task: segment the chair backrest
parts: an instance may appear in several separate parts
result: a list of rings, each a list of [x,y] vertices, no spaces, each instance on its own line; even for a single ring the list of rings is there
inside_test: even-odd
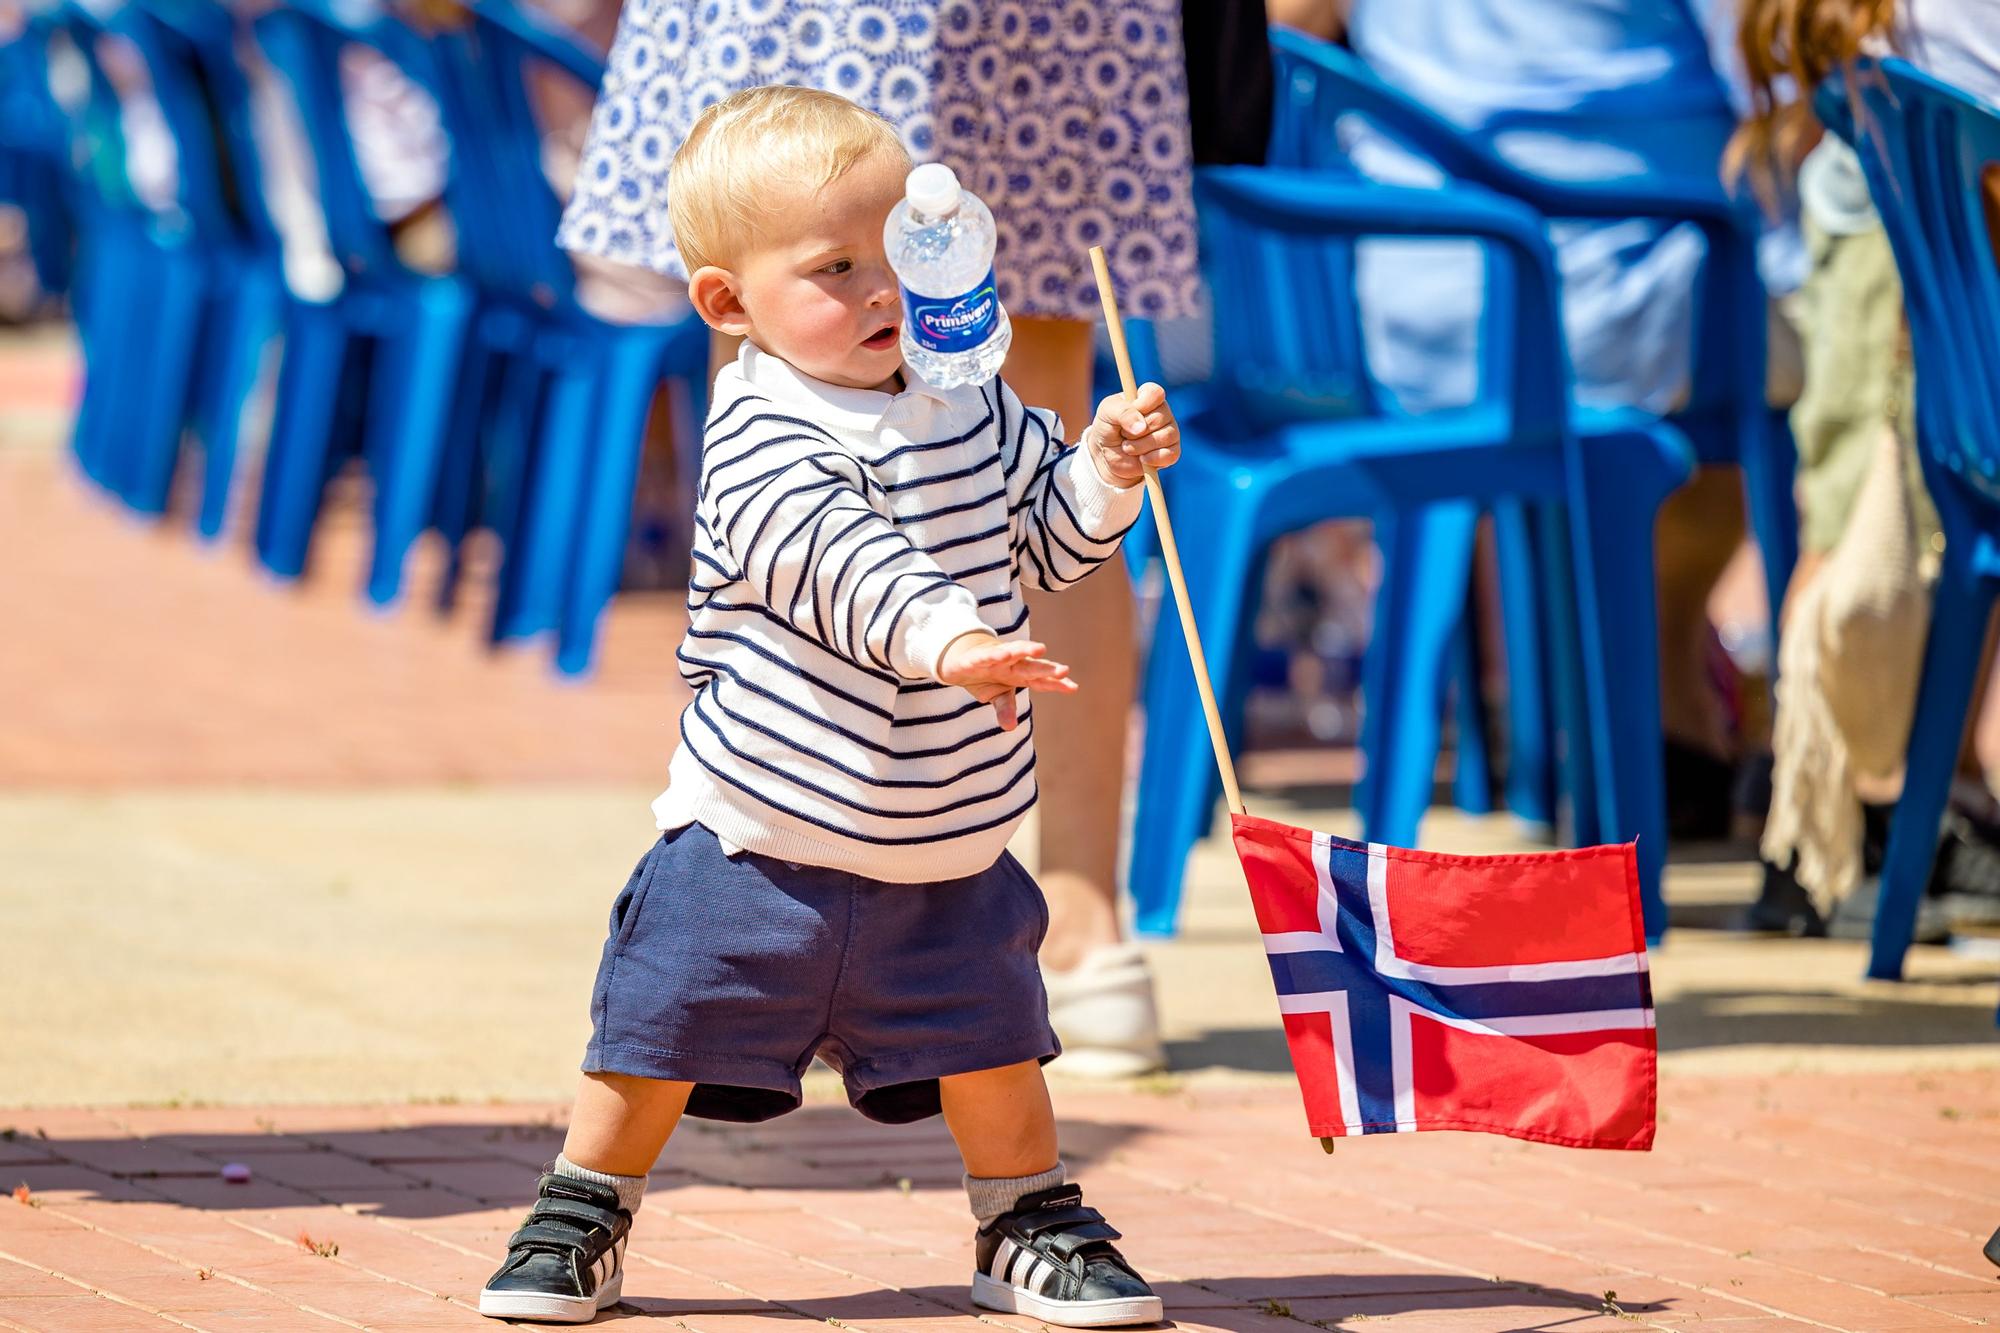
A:
[[[1582,181],[1539,176],[1513,165],[1478,135],[1471,134],[1383,81],[1352,52],[1300,33],[1275,28],[1273,35],[1279,90],[1272,160],[1340,170],[1345,162],[1337,127],[1350,114],[1430,161],[1453,181],[1484,187],[1526,202],[1550,219],[1643,217],[1692,222],[1701,228],[1710,253],[1707,274],[1698,294],[1690,396],[1680,414],[1761,412],[1765,393],[1764,290],[1757,273],[1756,242],[1761,226],[1753,200],[1731,197],[1717,174]],[[1508,310],[1488,308],[1481,338],[1503,337]],[[1488,287],[1505,282],[1489,254]]]
[[[1246,230],[1239,219],[1206,209],[1201,216],[1202,244],[1213,303],[1214,381],[1236,411],[1254,426],[1311,417],[1330,418],[1372,414],[1381,407],[1368,373],[1354,287],[1354,253],[1351,239],[1325,236],[1306,241],[1267,230]],[[1359,177],[1338,147],[1332,126],[1340,113],[1317,67],[1300,58],[1280,29],[1274,47],[1276,101],[1267,164],[1272,167],[1310,169],[1353,180]]]
[[[341,71],[342,52],[351,45],[366,48],[385,59],[434,99],[442,100],[433,54],[424,39],[393,13],[363,0],[292,0],[287,5],[259,16],[254,25],[261,47],[290,88],[313,159],[328,240],[336,258],[350,275],[404,271],[385,222],[378,215],[357,157],[350,126]],[[448,169],[447,206],[455,221],[467,210],[454,205],[453,194],[459,174],[455,160]]]
[[[52,96],[61,117],[67,143],[66,160],[75,196],[85,213],[143,215],[153,222],[182,226],[185,218],[159,219],[143,200],[131,177],[124,111],[116,85],[104,65],[100,40],[108,31],[103,17],[75,3],[60,3],[46,13],[46,72]]]
[[[546,16],[510,0],[476,0],[469,25],[440,32],[433,37],[443,90],[442,108],[454,141],[463,144],[467,182],[496,203],[461,220],[461,259],[468,272],[486,288],[547,308],[570,304],[574,295],[574,267],[554,242],[562,208],[543,168],[543,128],[535,112],[532,81],[539,71],[570,79],[594,94],[604,75],[604,62],[579,37]]]
[[[1898,59],[1862,62],[1852,78],[1863,111],[1857,123],[1846,81],[1830,81],[1818,98],[1822,118],[1858,149],[1902,276],[1917,378],[1919,435],[1932,469],[1958,480],[1990,505],[2000,505],[2000,262],[1988,228],[1983,178],[1988,171],[2000,172],[2000,112]]]
[[[255,135],[250,82],[240,63],[239,41],[247,35],[239,30],[234,13],[216,0],[135,0],[158,31],[161,52],[185,63],[200,91],[216,150],[210,182],[216,192],[213,207],[227,216],[244,240],[259,248],[275,250],[279,242],[264,193],[263,172]]]

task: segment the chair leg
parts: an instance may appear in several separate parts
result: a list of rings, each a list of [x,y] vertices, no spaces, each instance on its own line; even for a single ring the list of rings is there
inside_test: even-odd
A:
[[[473,302],[469,290],[458,282],[439,279],[423,283],[409,309],[409,323],[383,339],[377,357],[378,377],[371,398],[369,453],[374,480],[374,540],[367,594],[376,605],[389,605],[400,593],[405,556],[429,518],[452,410],[457,401],[458,373]]]
[[[190,414],[190,384],[200,338],[204,290],[209,280],[205,258],[189,248],[159,250],[146,294],[145,336],[149,352],[137,361],[137,374],[129,383],[134,434],[119,447],[124,460],[118,487],[127,504],[140,514],[159,515],[166,510]]]
[[[1653,536],[1659,505],[1687,473],[1687,458],[1677,438],[1670,441],[1643,433],[1584,439],[1578,446],[1581,520],[1575,523],[1580,639],[1601,813],[1610,836],[1636,841],[1647,939],[1662,937],[1668,923],[1662,889],[1666,844]]]
[[[1868,976],[1879,979],[1899,979],[1936,851],[1938,832],[1955,769],[1995,586],[1977,571],[1978,549],[1985,539],[1970,533],[1948,539],[1936,590],[1901,796],[1894,810],[1878,895]]]
[[[475,338],[466,349],[457,396],[458,409],[448,427],[448,434],[432,506],[431,521],[447,545],[448,558],[435,594],[434,607],[441,616],[454,608],[463,571],[464,543],[479,515],[486,454],[482,441],[495,422],[496,382],[504,375],[507,363],[503,353],[480,345]]]
[[[225,295],[215,335],[210,341],[214,359],[198,412],[203,449],[203,481],[197,527],[201,536],[210,540],[220,535],[228,514],[228,502],[240,440],[243,410],[255,386],[266,349],[282,318],[283,284],[277,268],[253,260],[236,268],[234,290]]]
[[[1492,765],[1487,733],[1488,717],[1483,694],[1483,675],[1476,596],[1468,596],[1464,614],[1452,641],[1450,675],[1452,683],[1455,742],[1454,751],[1453,800],[1458,809],[1470,815],[1483,816],[1493,812]]]
[[[352,337],[338,309],[295,302],[286,320],[275,413],[265,461],[255,538],[259,560],[274,574],[294,579],[303,572],[325,482],[336,414]]]
[[[1542,643],[1556,738],[1551,767],[1558,799],[1555,809],[1558,836],[1569,845],[1588,846],[1605,841],[1597,778],[1577,612],[1573,530],[1567,512],[1561,505],[1538,505],[1532,517],[1534,543],[1540,559],[1539,584],[1543,596]]]
[[[1510,501],[1494,506],[1493,521],[1508,688],[1507,700],[1508,734],[1505,782],[1507,807],[1518,819],[1535,826],[1552,827],[1555,821],[1555,792],[1553,724],[1545,645],[1547,613],[1539,587],[1540,569],[1531,517],[1522,502]]]
[[[557,665],[566,674],[580,674],[588,668],[594,652],[599,616],[618,586],[630,524],[630,518],[649,414],[660,379],[660,344],[656,338],[630,335],[607,340],[596,431],[597,447],[593,450],[559,633]]]
[[[84,356],[83,388],[73,427],[73,448],[84,474],[105,490],[113,488],[117,436],[123,428],[118,421],[130,392],[126,385],[138,352],[129,322],[117,305],[123,294],[149,286],[140,268],[142,243],[121,220],[100,213],[82,235],[79,246],[79,269],[73,300]]]
[[[1382,555],[1382,582],[1377,594],[1375,622],[1364,664],[1363,746],[1368,775],[1361,812],[1365,838],[1371,841],[1414,846],[1421,817],[1430,804],[1441,737],[1440,704],[1454,635],[1462,622],[1475,544],[1478,510],[1474,503],[1453,501],[1428,504],[1378,519],[1375,536]]]
[[[1761,413],[1742,427],[1747,434],[1741,452],[1750,525],[1762,560],[1772,632],[1771,675],[1776,675],[1778,616],[1798,558],[1799,523],[1795,495],[1796,451],[1786,412]]]
[[[1146,725],[1126,878],[1135,904],[1135,926],[1141,934],[1170,935],[1175,932],[1189,851],[1209,831],[1215,807],[1215,763],[1178,614],[1171,605],[1163,606],[1145,668],[1144,689]],[[1239,640],[1248,633],[1257,593],[1252,579],[1259,555],[1253,540],[1254,503],[1246,498],[1207,512],[1184,509],[1182,540],[1204,554],[1184,570],[1219,700],[1230,700]]]
[[[526,469],[518,522],[504,554],[499,594],[491,633],[494,642],[530,636],[559,624],[575,525],[586,484],[597,376],[587,367],[572,360],[551,379]]]

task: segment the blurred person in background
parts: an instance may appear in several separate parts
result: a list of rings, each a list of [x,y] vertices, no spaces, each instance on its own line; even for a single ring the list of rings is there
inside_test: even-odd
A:
[[[1522,170],[1557,179],[1716,175],[1737,119],[1728,46],[1734,18],[1722,3],[1621,0],[1289,0],[1287,9],[1322,32],[1335,27],[1380,77],[1458,125]],[[1695,226],[1631,219],[1552,222],[1550,230],[1562,285],[1563,318],[1579,401],[1668,413],[1689,394],[1696,287],[1706,248]],[[1678,839],[1726,837],[1733,823],[1738,737],[1715,677],[1716,639],[1708,618],[1709,597],[1745,536],[1742,484],[1733,470],[1702,469],[1661,510],[1657,532],[1662,699],[1670,835]],[[1473,399],[1483,273],[1479,249],[1463,243],[1377,240],[1360,245],[1357,281],[1370,367],[1385,395],[1408,412],[1457,405]],[[1379,133],[1362,128],[1348,146],[1358,166],[1370,176],[1400,183],[1435,183],[1437,170]],[[1773,328],[1773,400],[1790,401],[1786,332]],[[1783,243],[1770,249],[1783,287]]]
[[[1163,319],[1193,312],[1196,286],[1187,69],[1177,0],[1041,0],[1003,7],[970,0],[891,0],[818,8],[783,0],[759,0],[718,19],[692,0],[636,0],[624,10],[561,241],[571,251],[684,278],[665,216],[668,163],[696,114],[733,90],[768,83],[798,83],[839,92],[889,119],[917,161],[944,160],[994,210],[1000,231],[995,275],[1015,332],[1004,375],[1027,400],[1047,404],[1071,422],[1089,419],[1097,296],[1085,252],[1104,245],[1131,314]],[[1133,598],[1122,569],[1098,571],[1060,599],[1029,598],[1037,634],[1092,687],[1089,701],[1045,700],[1038,704],[1039,876],[1052,918],[1043,952],[1053,1019],[1077,1072],[1137,1073],[1162,1064],[1149,968],[1137,946],[1121,940],[1115,889],[1127,735],[1136,674]],[[1210,34],[1203,57],[1229,49],[1261,61],[1262,5],[1201,4],[1187,13]],[[1268,74],[1262,95],[1245,101],[1268,108]]]
[[[1804,349],[1805,385],[1791,418],[1799,453],[1801,557],[1783,608],[1787,630],[1778,688],[1773,806],[1764,841],[1766,882],[1745,923],[1754,929],[1821,934],[1830,912],[1838,935],[1866,935],[1874,915],[1871,877],[1878,869],[1917,693],[1929,593],[1943,541],[1917,459],[1912,368],[1897,265],[1855,150],[1823,132],[1809,105],[1819,83],[1863,54],[1900,54],[1922,69],[2000,107],[2000,0],[1746,0],[1739,32],[1755,108],[1732,145],[1732,165],[1748,172],[1767,198],[1793,191],[1802,213],[1810,262],[1796,311]],[[1955,918],[2000,919],[2000,818],[1970,732],[1918,935],[1939,940]],[[2000,246],[2000,172],[1988,177],[1996,246]]]

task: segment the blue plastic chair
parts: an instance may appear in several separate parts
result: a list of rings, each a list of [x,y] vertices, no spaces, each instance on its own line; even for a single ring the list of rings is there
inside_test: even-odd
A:
[[[73,308],[84,356],[84,389],[73,429],[73,450],[87,477],[135,506],[148,492],[148,462],[177,451],[187,415],[188,385],[198,339],[206,270],[184,188],[171,199],[148,199],[133,179],[119,90],[104,64],[105,43],[122,42],[138,57],[174,139],[181,137],[180,101],[170,72],[164,80],[156,75],[146,27],[129,8],[65,4],[51,13],[52,32],[84,76],[81,101],[67,113],[79,236]],[[146,293],[145,319],[133,318],[133,293]]]
[[[102,476],[134,510],[147,514],[164,513],[186,442],[197,444],[204,456],[199,528],[208,537],[218,536],[224,519],[243,406],[250,393],[264,347],[276,330],[283,288],[276,239],[264,214],[248,127],[247,87],[233,65],[233,25],[226,12],[201,0],[149,0],[103,12],[79,10],[79,30],[124,40],[142,59],[176,154],[176,203],[170,239],[140,246],[128,261],[148,260],[163,293],[144,321],[122,320],[145,346],[134,360],[156,369],[143,396],[122,412],[127,423]]]
[[[252,128],[250,85],[238,62],[239,32],[232,13],[214,0],[136,0],[136,25],[146,32],[148,49],[174,96],[180,137],[193,140],[182,152],[185,193],[208,271],[189,413],[190,435],[202,454],[198,531],[210,540],[219,536],[226,520],[245,404],[253,391],[266,350],[282,324],[286,298],[280,241],[265,204],[261,164]],[[164,507],[175,459],[159,458],[150,469],[151,487],[141,507],[156,512]]]
[[[46,23],[30,21],[10,40],[0,44],[0,198],[21,209],[28,231],[28,249],[39,289],[47,297],[60,297],[69,290],[74,226],[66,184],[68,147],[63,116],[49,97],[45,56]]]
[[[1981,175],[2000,169],[2000,111],[1896,59],[1861,62],[1851,82],[1863,110],[1857,118],[1841,81],[1830,82],[1817,97],[1820,117],[1859,150],[1875,204],[1883,219],[1901,274],[1917,382],[1917,426],[1926,483],[1940,516],[1945,542],[1909,747],[1903,791],[1895,810],[1880,883],[1868,976],[1899,979],[1929,875],[1991,610],[2000,587],[2000,261],[1989,235]]]
[[[435,98],[440,95],[432,52],[422,37],[391,13],[362,6],[301,0],[257,18],[255,34],[276,71],[288,82],[312,153],[327,236],[342,270],[342,288],[328,300],[302,296],[289,302],[271,442],[267,454],[256,534],[258,558],[273,572],[288,578],[303,573],[326,481],[355,443],[345,436],[358,432],[373,484],[373,546],[366,590],[373,603],[386,606],[400,594],[407,551],[429,522],[448,435],[459,400],[459,371],[474,312],[474,289],[461,275],[419,273],[402,262],[365,186],[349,135],[339,69],[342,49],[357,44],[383,56]],[[456,220],[478,202],[463,196],[463,171],[454,156],[445,188],[446,209]],[[359,407],[358,423],[342,415]]]
[[[1371,753],[1398,752],[1402,768],[1429,772],[1437,757],[1440,696],[1465,606],[1470,538],[1481,509],[1506,500],[1534,506],[1564,538],[1544,566],[1567,583],[1550,596],[1583,664],[1568,721],[1580,748],[1578,796],[1614,836],[1639,838],[1649,934],[1665,929],[1658,882],[1663,856],[1651,530],[1659,502],[1686,477],[1692,454],[1676,429],[1638,413],[1582,412],[1570,405],[1552,259],[1539,214],[1481,189],[1402,189],[1292,170],[1235,168],[1198,172],[1204,258],[1215,300],[1217,370],[1209,391],[1181,395],[1184,460],[1162,476],[1175,509],[1192,597],[1231,736],[1240,734],[1242,683],[1262,557],[1274,538],[1331,517],[1371,517],[1384,553],[1384,585],[1365,685]],[[1485,241],[1505,279],[1491,308],[1499,334],[1482,340],[1482,396],[1469,407],[1412,418],[1352,413],[1349,349],[1360,345],[1348,248],[1356,237],[1392,235],[1469,237]],[[1141,932],[1173,931],[1188,851],[1208,829],[1217,782],[1177,621],[1164,616],[1146,667],[1147,726],[1129,872]]]
[[[492,632],[496,641],[556,630],[558,668],[573,675],[589,668],[601,612],[618,587],[648,411],[663,377],[685,383],[692,409],[677,437],[694,440],[706,397],[707,329],[690,313],[669,324],[616,324],[589,312],[576,299],[574,266],[554,242],[561,207],[542,169],[542,135],[529,87],[535,70],[549,71],[595,91],[604,74],[603,60],[554,20],[508,0],[481,0],[466,27],[447,28],[434,35],[444,113],[473,188],[495,204],[460,219],[460,263],[481,292],[482,306],[472,368],[489,425],[476,440],[461,440],[447,471],[440,516],[449,536],[461,536],[475,511],[502,535],[504,553]]]
[[[1795,456],[1786,419],[1765,402],[1766,295],[1755,266],[1759,220],[1751,201],[1730,198],[1716,177],[1559,181],[1530,174],[1512,165],[1476,138],[1384,83],[1350,52],[1299,33],[1273,29],[1279,95],[1271,158],[1274,164],[1350,171],[1338,144],[1338,121],[1355,113],[1429,158],[1453,180],[1486,187],[1528,204],[1548,219],[1647,218],[1696,224],[1707,242],[1689,402],[1670,418],[1692,443],[1699,463],[1737,463],[1744,470],[1752,527],[1761,551],[1770,606],[1779,607],[1797,557],[1797,517],[1792,491]],[[1536,540],[1519,508],[1502,503],[1495,511],[1510,680],[1531,686],[1510,691],[1509,804],[1523,817],[1542,824],[1552,820],[1557,750],[1550,740],[1553,702],[1534,684],[1563,665],[1547,660],[1550,640],[1530,561]],[[1429,798],[1431,774],[1400,772],[1366,783],[1356,802],[1396,840],[1407,835]],[[1591,840],[1602,834],[1579,820],[1578,839]]]

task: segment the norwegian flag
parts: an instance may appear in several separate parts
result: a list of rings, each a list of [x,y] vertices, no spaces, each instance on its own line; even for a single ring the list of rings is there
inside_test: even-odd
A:
[[[1583,1148],[1649,1149],[1655,1125],[1656,1041],[1634,849],[1628,845],[1509,856],[1450,856],[1357,842],[1238,814],[1232,825],[1277,989],[1287,1040],[1313,1135],[1327,1137],[1445,1129],[1474,1130]]]

